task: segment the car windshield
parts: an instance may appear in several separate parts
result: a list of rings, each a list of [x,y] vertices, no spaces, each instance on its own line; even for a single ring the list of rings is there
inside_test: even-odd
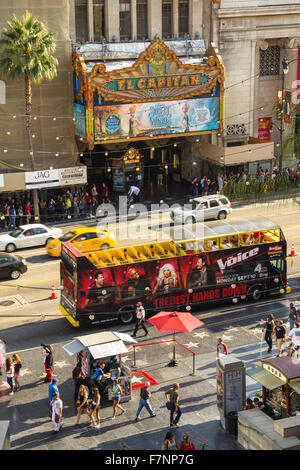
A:
[[[9,235],[12,237],[16,238],[24,231],[21,229],[16,229],[11,232],[9,232]]]
[[[68,232],[66,233],[60,237],[59,236],[59,240],[65,242],[69,240],[75,236],[75,233],[73,232]]]

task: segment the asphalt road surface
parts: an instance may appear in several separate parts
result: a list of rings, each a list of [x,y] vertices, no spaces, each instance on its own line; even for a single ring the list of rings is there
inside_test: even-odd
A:
[[[16,281],[0,281],[0,334],[8,343],[8,351],[15,351],[38,346],[42,340],[46,338],[48,343],[55,343],[66,340],[78,334],[78,330],[74,329],[65,319],[58,310],[60,281],[59,272],[60,260],[49,257],[44,247],[17,251],[27,260],[29,270]],[[215,342],[215,337],[226,333],[229,327],[237,328],[241,338],[234,334],[232,341],[236,343],[257,340],[256,333],[260,321],[270,312],[286,320],[288,304],[300,294],[300,211],[299,204],[291,201],[283,201],[264,204],[251,205],[235,209],[228,220],[238,218],[245,218],[255,216],[268,217],[281,226],[287,240],[289,253],[293,242],[299,255],[288,261],[288,276],[292,289],[292,293],[275,299],[265,300],[257,304],[244,303],[233,306],[232,304],[216,306],[208,310],[200,310],[194,313],[205,322],[205,327],[202,331],[201,346],[205,350],[210,340]],[[159,240],[163,233],[158,230],[159,223],[165,225],[169,220],[169,214],[165,212],[163,216],[144,217],[139,220],[139,225],[134,221],[109,226],[117,235],[118,245],[138,244],[144,241],[150,241],[150,233],[153,241]],[[54,285],[57,299],[50,299],[52,285]],[[131,326],[119,327],[119,330],[132,330]],[[95,225],[95,220],[90,222],[85,222],[85,226]],[[76,227],[68,225],[63,231],[67,231]],[[153,335],[159,337],[166,336],[153,331]],[[135,241],[138,234],[140,239]]]

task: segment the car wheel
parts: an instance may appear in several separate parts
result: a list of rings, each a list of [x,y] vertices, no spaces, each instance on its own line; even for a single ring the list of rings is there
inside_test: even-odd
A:
[[[12,243],[9,243],[6,247],[6,252],[11,253],[15,251],[16,250],[16,246]]]
[[[119,317],[120,322],[125,325],[132,323],[134,319],[134,311],[132,310],[128,310],[120,312]]]
[[[222,211],[218,213],[218,217],[216,217],[220,220],[225,220],[227,217],[227,213],[224,211]]]
[[[10,274],[11,279],[15,280],[19,278],[21,274],[21,272],[17,270],[13,270]]]
[[[49,243],[53,240],[55,239],[52,237],[51,237],[47,239],[45,245],[46,247],[48,244]]]
[[[185,220],[185,223],[190,224],[196,223],[195,222],[195,218],[191,216],[189,218],[188,216]]]
[[[107,244],[103,244],[101,247],[102,250],[105,250],[109,248],[109,245]]]

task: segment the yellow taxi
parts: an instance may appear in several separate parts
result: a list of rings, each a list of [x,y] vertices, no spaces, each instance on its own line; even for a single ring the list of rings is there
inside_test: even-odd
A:
[[[107,249],[116,245],[116,241],[114,235],[111,231],[107,230],[102,230],[95,227],[95,228],[86,227],[72,230],[65,233],[60,237],[52,240],[46,246],[47,254],[53,257],[61,257],[61,248],[62,242],[67,242],[71,243],[80,251],[92,251],[102,249]]]

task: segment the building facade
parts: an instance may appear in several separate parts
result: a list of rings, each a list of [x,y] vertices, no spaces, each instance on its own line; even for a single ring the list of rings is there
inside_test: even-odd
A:
[[[0,0],[0,32],[7,26],[7,22],[14,14],[21,20],[26,11],[30,12],[47,26],[49,31],[55,34],[56,46],[55,56],[58,60],[57,77],[50,81],[45,80],[39,85],[33,84],[33,115],[32,136],[36,170],[47,170],[51,167],[56,168],[74,166],[77,160],[78,152],[74,136],[72,77],[72,64],[71,60],[72,50],[69,27],[69,0],[54,0],[50,2],[46,0],[33,1],[29,0],[12,0],[8,2],[4,0]],[[0,96],[0,166],[1,172],[20,170],[21,171],[31,171],[31,163],[25,126],[25,89],[23,80],[9,80],[5,77],[0,77],[0,88],[2,92]],[[20,186],[16,178],[9,183],[9,188],[5,188],[1,185],[0,190],[19,190]]]
[[[296,109],[293,102],[298,87],[296,81],[300,79],[299,56],[300,37],[299,33],[300,17],[300,3],[288,0],[271,0],[267,2],[258,0],[246,0],[240,1],[226,0],[214,1],[213,16],[213,40],[218,46],[223,58],[226,71],[226,84],[225,95],[226,107],[224,135],[218,139],[218,144],[225,147],[249,144],[249,139],[255,139],[270,140],[274,145],[274,153],[277,159],[281,142],[290,134],[298,130],[297,119],[292,118]],[[292,148],[284,150],[281,165],[285,167],[295,167],[299,161],[299,157]],[[282,122],[280,112],[274,108],[278,100],[280,104],[283,77],[284,79],[284,110]],[[288,73],[283,75],[283,68],[282,61],[285,56],[289,63]]]

